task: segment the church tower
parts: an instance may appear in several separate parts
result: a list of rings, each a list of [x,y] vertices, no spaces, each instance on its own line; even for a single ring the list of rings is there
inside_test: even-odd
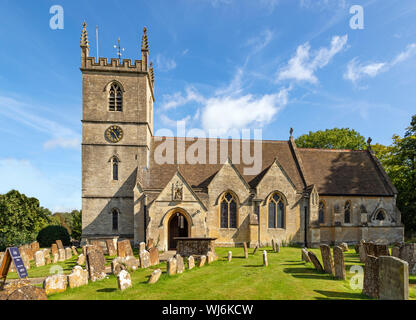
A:
[[[109,63],[107,58],[99,58],[89,57],[89,44],[85,21],[81,36],[81,62],[83,103],[82,128],[82,240],[102,239],[118,237],[122,239],[134,239],[133,189],[136,182],[136,176],[148,167],[153,130],[154,74],[152,63],[149,64],[149,48],[146,28],[144,28],[141,44],[141,60],[135,60],[133,64],[130,59],[112,58]]]

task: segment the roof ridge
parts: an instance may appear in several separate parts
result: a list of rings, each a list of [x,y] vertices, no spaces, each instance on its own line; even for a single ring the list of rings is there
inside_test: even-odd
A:
[[[225,140],[230,141],[234,140],[238,141],[258,141],[272,143],[288,143],[288,140],[268,140],[248,139],[240,139],[226,138],[222,138],[216,137],[218,138],[204,137],[190,137],[164,136],[154,136],[151,138],[161,138],[180,139],[195,139],[195,138],[207,140]]]
[[[333,152],[359,152],[363,153],[367,151],[366,150],[362,150],[344,149],[333,149],[315,148],[298,148],[300,147],[296,148],[299,150],[316,151]]]

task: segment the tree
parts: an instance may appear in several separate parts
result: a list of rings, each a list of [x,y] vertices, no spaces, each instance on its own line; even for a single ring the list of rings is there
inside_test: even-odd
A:
[[[74,210],[71,213],[72,220],[71,221],[71,237],[76,240],[81,240],[82,230],[82,211]]]
[[[343,149],[360,150],[364,150],[367,146],[366,142],[364,137],[354,130],[347,128],[335,128],[333,129],[327,129],[323,132],[322,130],[314,132],[311,131],[307,134],[299,136],[295,141],[297,146],[301,148],[310,148],[333,149]]]
[[[35,240],[38,231],[50,223],[50,211],[44,208],[39,205],[39,200],[35,198],[29,198],[15,190],[11,190],[6,194],[0,195],[0,250],[2,250],[6,247],[20,245]]]

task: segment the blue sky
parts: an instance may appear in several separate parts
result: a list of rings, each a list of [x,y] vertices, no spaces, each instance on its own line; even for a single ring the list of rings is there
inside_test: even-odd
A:
[[[263,128],[263,139],[288,140],[290,126],[296,136],[316,130],[337,127],[353,128],[376,143],[390,144],[393,133],[402,135],[416,109],[416,2],[412,0],[383,1],[315,0],[225,0],[80,1],[76,0],[34,1],[2,0],[0,14],[0,132],[2,136],[0,152],[0,194],[13,188],[40,199],[42,205],[54,211],[81,208],[81,83],[79,39],[83,20],[87,21],[90,43],[90,55],[96,56],[95,26],[99,25],[99,55],[108,58],[117,56],[113,46],[119,36],[124,49],[123,58],[139,59],[140,43],[143,27],[147,25],[151,58],[154,62],[156,83],[155,130],[166,128],[175,130],[176,120],[186,120],[187,129],[218,127],[226,131],[232,128]],[[52,5],[61,5],[64,10],[64,29],[52,30],[48,24],[52,16],[49,12]],[[351,5],[362,5],[364,9],[364,29],[350,29]]]

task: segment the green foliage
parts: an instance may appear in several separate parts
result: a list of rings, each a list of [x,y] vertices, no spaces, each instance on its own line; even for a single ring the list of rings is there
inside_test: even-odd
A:
[[[311,131],[307,134],[299,136],[295,141],[297,146],[301,148],[309,148],[332,149],[343,149],[360,150],[364,150],[367,146],[366,142],[364,137],[354,130],[347,128],[336,128],[332,129],[326,129],[325,131],[319,130],[321,131],[311,132]]]
[[[76,240],[80,241],[81,240],[82,230],[82,211],[74,210],[71,213],[71,237]]]
[[[29,198],[15,190],[12,190],[6,194],[0,195],[0,250],[4,250],[5,247],[10,246],[15,246],[30,242],[34,240],[38,231],[48,224],[50,221],[50,210],[40,207],[39,202],[36,198]]]
[[[64,246],[69,246],[70,244],[70,237],[68,232],[66,228],[62,226],[55,225],[51,225],[46,227],[39,231],[37,238],[37,240],[39,243],[41,247],[50,247],[57,240],[61,240]]]

